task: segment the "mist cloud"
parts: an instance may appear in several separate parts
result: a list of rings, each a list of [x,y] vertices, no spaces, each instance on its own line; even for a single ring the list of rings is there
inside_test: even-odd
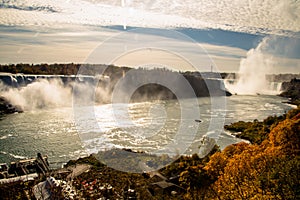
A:
[[[227,84],[227,88],[233,93],[240,94],[276,94],[280,91],[273,90],[273,88],[270,88],[270,83],[266,80],[266,75],[273,74],[277,72],[281,65],[287,62],[286,57],[291,56],[289,57],[297,56],[288,52],[290,51],[294,52],[298,48],[296,42],[296,45],[291,45],[292,42],[295,42],[293,38],[288,41],[285,37],[286,42],[282,42],[283,38],[276,36],[267,36],[262,40],[256,48],[250,49],[247,53],[246,58],[241,59],[240,63],[240,67],[237,80],[234,84]],[[300,68],[299,60],[295,60],[295,63],[289,62],[289,66],[299,70]],[[292,61],[293,59],[288,60]]]

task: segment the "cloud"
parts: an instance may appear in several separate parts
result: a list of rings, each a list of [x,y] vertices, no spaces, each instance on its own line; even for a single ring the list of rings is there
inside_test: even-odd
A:
[[[0,63],[42,63],[47,62],[51,63],[60,62],[85,62],[94,49],[104,41],[115,34],[117,35],[121,32],[107,28],[96,28],[92,26],[82,26],[70,25],[59,29],[51,29],[35,30],[24,27],[18,27],[2,26],[0,29],[0,42],[1,46],[0,51]],[[211,65],[208,56],[231,57],[229,58],[241,57],[245,50],[233,47],[229,47],[214,45],[206,43],[199,44],[200,52],[195,52],[190,47],[190,41],[181,40],[174,38],[165,37],[160,35],[144,35],[151,32],[151,28],[149,32],[141,33],[140,37],[147,38],[150,46],[156,43],[160,43],[164,42],[165,46],[175,50],[179,50],[192,57],[203,70],[209,70]],[[138,51],[134,54],[130,55],[130,53],[125,57],[114,62],[118,65],[137,66],[143,63],[155,62],[170,65],[180,70],[191,70],[190,66],[183,60],[176,56],[160,51],[156,52],[152,51],[151,57],[147,51],[146,54],[142,51]],[[120,48],[124,49],[124,53],[126,53],[126,44],[117,39],[111,42],[102,54],[112,54],[115,50]],[[98,59],[94,63],[103,63]],[[73,30],[81,30],[81,32],[77,32]],[[237,67],[238,62],[233,66]],[[197,40],[194,45],[197,45]]]
[[[300,2],[292,0],[255,0],[251,1],[229,0],[198,0],[200,1],[188,0],[184,1],[180,0],[164,1],[166,0],[148,0],[144,1],[130,0],[124,0],[123,6],[119,0],[74,0],[70,1],[52,0],[7,0],[1,4],[0,23],[6,25],[48,25],[68,23],[68,24],[97,25],[101,26],[116,25],[143,27],[188,27],[204,29],[205,28],[219,29],[256,34],[266,34],[287,35],[295,37],[299,37],[300,23]]]
[[[11,63],[21,63],[19,62],[28,63],[55,63],[62,62],[64,63],[69,62],[82,63],[94,48],[110,36],[117,33],[109,29],[98,28],[92,27],[92,28],[81,26],[67,25],[58,29],[32,29],[24,27],[20,27],[0,26],[0,42],[1,46],[0,51],[0,63],[4,64]],[[74,30],[80,30],[83,32],[74,32]]]
[[[291,58],[300,59],[300,39],[298,38],[289,37],[275,36],[268,36],[268,45],[264,46],[263,50],[267,53],[270,54],[274,55],[272,56],[286,57]]]
[[[12,9],[28,11],[38,11],[55,12],[59,12],[53,8],[54,7],[48,6],[40,6],[32,5],[34,6],[29,5],[25,5],[11,4],[13,3],[8,1],[6,2],[2,2],[2,4],[0,4],[0,8]]]

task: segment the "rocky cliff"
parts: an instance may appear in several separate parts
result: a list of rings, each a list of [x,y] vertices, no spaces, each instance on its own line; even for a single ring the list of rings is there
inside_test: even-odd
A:
[[[282,84],[282,88],[283,92],[278,96],[280,96],[288,98],[290,98],[289,103],[297,105],[300,105],[300,79],[293,78],[290,82],[285,82]]]

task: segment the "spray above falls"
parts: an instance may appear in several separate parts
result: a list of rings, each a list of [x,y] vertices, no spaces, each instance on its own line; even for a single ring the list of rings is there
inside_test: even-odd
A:
[[[272,83],[267,79],[267,75],[275,73],[275,68],[276,62],[273,55],[269,53],[269,49],[272,48],[272,45],[276,39],[275,37],[265,37],[259,44],[255,49],[250,49],[247,53],[246,58],[243,58],[240,63],[240,67],[238,72],[234,81],[226,81],[226,86],[229,91],[234,94],[247,94],[251,95],[262,94],[278,94],[280,90],[281,83]]]
[[[53,75],[28,75],[3,73],[5,74],[0,74],[0,97],[4,98],[7,102],[23,111],[27,111],[46,108],[71,107],[73,98],[75,96],[79,96],[82,104],[95,96],[95,103],[101,103],[106,101],[108,95],[105,87],[102,86],[106,84],[107,80],[102,79],[98,83],[103,87],[98,87],[94,91],[91,86],[97,80],[102,77],[83,76],[76,78],[75,76]],[[73,92],[75,83],[76,83],[76,94]]]

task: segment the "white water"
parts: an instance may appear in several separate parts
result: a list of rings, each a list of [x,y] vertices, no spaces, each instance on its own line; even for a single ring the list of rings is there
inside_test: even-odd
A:
[[[44,78],[40,78],[33,81],[32,83],[22,86],[23,81],[18,82],[11,74],[10,77],[13,81],[17,87],[12,87],[5,84],[0,81],[0,96],[3,97],[13,105],[18,107],[25,111],[31,111],[46,108],[50,108],[71,107],[72,105],[73,97],[76,97],[79,102],[82,103],[91,101],[91,97],[97,103],[107,102],[109,98],[108,90],[104,87],[93,87],[93,78],[89,77],[83,77],[82,81],[68,81],[67,83],[63,83],[62,79],[58,77]],[[76,94],[72,93],[75,86],[76,88]]]
[[[266,78],[266,75],[274,73],[274,65],[273,56],[267,53],[267,49],[269,48],[269,41],[272,38],[266,37],[259,44],[255,49],[250,49],[247,53],[246,58],[243,58],[240,63],[240,67],[237,76],[236,80],[232,83],[225,81],[226,87],[231,93],[236,94],[243,95],[247,94],[248,95],[265,94],[274,95],[279,94],[280,90],[279,84],[276,88],[272,87],[272,83],[268,82]]]
[[[68,86],[64,86],[60,79],[54,79],[48,80],[44,79],[40,79],[37,81],[29,84],[25,87],[17,88],[4,88],[3,84],[1,88],[1,96],[5,97],[12,105],[19,106],[23,110],[27,111],[44,108],[45,107],[55,107],[70,106],[71,99],[72,95],[72,89]]]

